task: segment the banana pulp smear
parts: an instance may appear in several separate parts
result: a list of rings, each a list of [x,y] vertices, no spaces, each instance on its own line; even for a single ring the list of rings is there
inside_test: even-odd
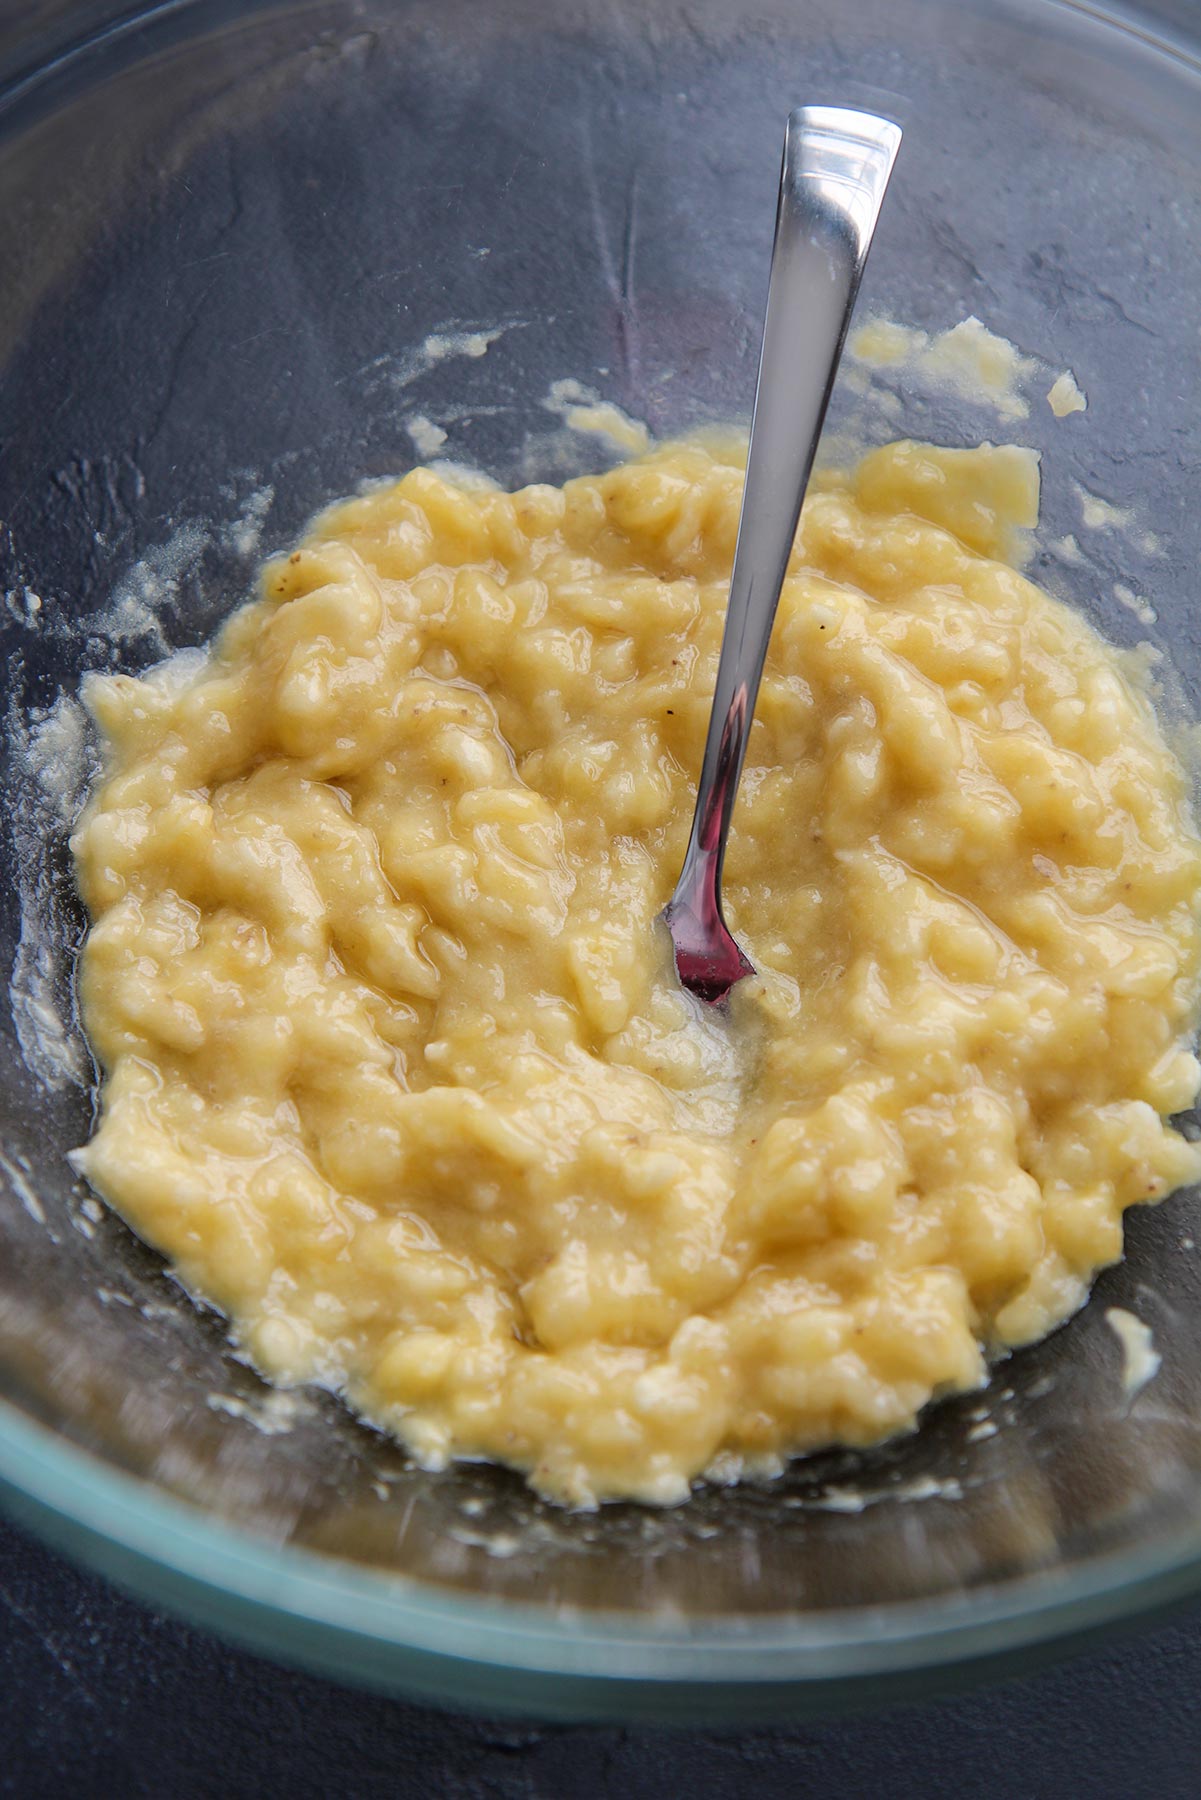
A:
[[[87,698],[107,741],[107,769],[73,841],[91,924],[81,967],[82,1014],[105,1075],[99,1127],[78,1161],[92,1183],[198,1292],[226,1311],[240,1345],[269,1378],[331,1385],[432,1467],[461,1455],[515,1464],[541,1493],[578,1506],[617,1496],[675,1503],[703,1473],[727,1481],[818,1445],[871,1443],[909,1426],[931,1396],[979,1384],[986,1352],[1040,1338],[1080,1304],[1096,1269],[1120,1256],[1123,1211],[1201,1176],[1201,1152],[1164,1120],[1195,1099],[1201,857],[1183,777],[1140,687],[1088,626],[1003,561],[1014,529],[1036,520],[1037,468],[1019,449],[941,450],[906,442],[879,449],[810,492],[782,598],[726,863],[727,919],[760,972],[715,1013],[679,990],[658,918],[683,858],[718,655],[742,482],[738,462],[697,444],[666,447],[606,474],[517,492],[465,491],[427,470],[325,513],[297,551],[266,566],[259,600],[230,619],[199,673],[93,678]]]

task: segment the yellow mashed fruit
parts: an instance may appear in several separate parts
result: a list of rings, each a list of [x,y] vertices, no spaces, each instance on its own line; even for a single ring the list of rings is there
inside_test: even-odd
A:
[[[92,680],[88,700],[108,742],[107,769],[73,841],[92,926],[81,963],[82,1013],[105,1075],[98,1131],[77,1160],[91,1181],[197,1292],[223,1308],[245,1353],[274,1380],[329,1384],[433,1467],[462,1455],[518,1466],[541,1493],[580,1506],[616,1496],[675,1503],[700,1475],[729,1480],[830,1442],[864,1445],[908,1427],[932,1396],[979,1385],[988,1353],[1039,1338],[1080,1304],[1096,1269],[1121,1255],[1123,1211],[1201,1175],[1201,1152],[1165,1120],[1194,1101],[1200,1069],[1188,1046],[1198,992],[1201,859],[1182,776],[1138,684],[1088,626],[1003,561],[1010,528],[1035,522],[1038,472],[1026,452],[894,444],[817,483],[805,505],[756,717],[726,865],[727,918],[758,969],[721,1011],[681,992],[659,923],[685,848],[717,662],[743,476],[736,458],[698,444],[667,447],[601,476],[509,493],[462,489],[426,469],[325,513],[296,553],[267,565],[259,599],[232,617],[201,667]]]

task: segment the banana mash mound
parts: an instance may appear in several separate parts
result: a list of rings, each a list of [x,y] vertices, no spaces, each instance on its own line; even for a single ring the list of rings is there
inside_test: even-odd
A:
[[[298,551],[267,566],[260,600],[232,618],[203,667],[92,680],[88,701],[109,742],[107,772],[73,840],[92,927],[81,962],[83,1017],[105,1072],[101,1123],[79,1166],[193,1290],[220,1305],[256,1366],[278,1381],[328,1383],[434,1467],[461,1455],[517,1465],[542,1493],[579,1506],[618,1496],[675,1503],[703,1473],[725,1481],[829,1442],[867,1444],[909,1426],[931,1396],[980,1383],[987,1350],[1037,1339],[1079,1306],[1096,1269],[1121,1255],[1123,1211],[1201,1175],[1201,1153],[1163,1120],[1193,1103],[1200,1070],[1187,1045],[1198,992],[1200,856],[1181,775],[1142,696],[1091,629],[997,558],[1038,509],[1034,462],[1020,450],[947,451],[900,442],[819,483],[805,506],[757,714],[727,862],[728,920],[758,968],[723,1014],[680,991],[658,917],[684,852],[721,634],[743,471],[715,450],[680,445],[563,488],[464,492],[427,470],[326,513]]]

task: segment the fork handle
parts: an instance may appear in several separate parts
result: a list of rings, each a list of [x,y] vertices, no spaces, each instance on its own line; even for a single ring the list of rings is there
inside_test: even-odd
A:
[[[792,111],[787,123],[768,295],[743,497],[720,660],[689,846],[671,907],[702,917],[712,906],[720,916],[719,888],[725,846],[771,631],[806,489],[868,250],[902,135],[899,126],[872,113],[809,105]]]

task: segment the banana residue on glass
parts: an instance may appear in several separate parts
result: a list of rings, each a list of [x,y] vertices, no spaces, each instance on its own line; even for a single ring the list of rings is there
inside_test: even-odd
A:
[[[1087,397],[1077,382],[1071,369],[1060,372],[1046,395],[1048,403],[1056,417],[1061,419],[1087,410]]]
[[[1154,1346],[1153,1334],[1149,1325],[1127,1309],[1111,1306],[1105,1310],[1104,1318],[1118,1340],[1122,1351],[1122,1385],[1126,1394],[1134,1398],[1155,1376],[1162,1365],[1162,1357]]]
[[[850,334],[848,349],[853,360],[872,369],[901,370],[921,384],[955,394],[977,406],[986,406],[1002,419],[1012,421],[1028,418],[1031,408],[1028,394],[1040,376],[1045,379],[1050,370],[1036,357],[1025,354],[1008,339],[990,330],[973,315],[936,334],[877,315],[867,320]],[[1058,372],[1043,396],[1057,420],[1087,410],[1087,396],[1070,368]]]
[[[260,1370],[281,1382],[330,1384],[434,1467],[459,1454],[514,1464],[546,1495],[579,1506],[618,1496],[673,1503],[702,1475],[728,1481],[828,1443],[868,1444],[910,1426],[930,1397],[979,1385],[988,1352],[1039,1338],[1080,1304],[1096,1269],[1121,1254],[1123,1212],[1201,1174],[1201,1153],[1166,1121],[1195,1098],[1201,856],[1181,774],[1139,684],[1089,627],[1003,560],[1038,517],[1037,459],[1011,446],[949,451],[902,441],[814,482],[789,568],[727,859],[728,915],[758,969],[723,1016],[679,991],[656,923],[684,851],[719,647],[743,475],[737,460],[699,444],[670,445],[603,475],[506,494],[423,471],[326,512],[298,550],[267,565],[259,601],[234,616],[198,669],[91,680],[86,699],[108,742],[106,770],[73,840],[92,925],[79,976],[84,1019],[105,1074],[99,1130],[77,1161],[97,1189],[217,1305]]]

